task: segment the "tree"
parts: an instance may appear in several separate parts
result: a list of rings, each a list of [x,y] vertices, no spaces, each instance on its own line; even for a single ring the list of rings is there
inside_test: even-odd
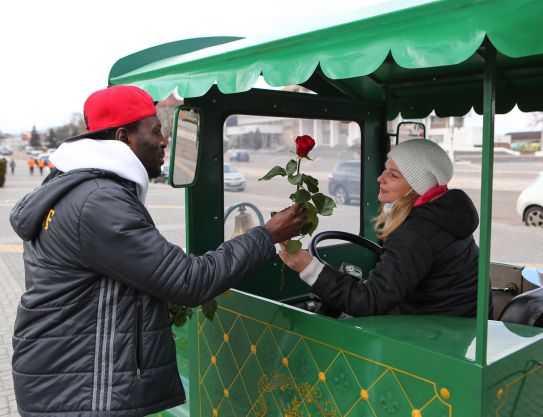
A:
[[[532,118],[532,123],[533,127],[543,126],[543,112],[533,112],[531,116]]]
[[[51,128],[48,133],[46,140],[46,146],[49,148],[56,148],[60,145],[61,141],[58,137],[55,131],[55,129]]]
[[[76,136],[85,132],[86,132],[86,127],[82,113],[73,113],[70,122],[64,125],[55,128],[55,135],[59,144],[66,139],[70,137]]]
[[[42,143],[41,142],[41,137],[39,133],[37,131],[35,126],[34,125],[31,132],[30,145],[31,146],[36,147],[40,147]]]

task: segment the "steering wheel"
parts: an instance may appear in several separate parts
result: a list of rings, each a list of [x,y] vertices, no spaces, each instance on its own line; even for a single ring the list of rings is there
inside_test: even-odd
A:
[[[339,231],[327,231],[319,233],[313,237],[309,244],[309,252],[321,262],[328,265],[328,263],[323,260],[318,253],[317,246],[321,241],[334,239],[347,241],[358,245],[369,250],[379,256],[382,250],[382,247],[368,239],[360,236],[345,232]],[[323,303],[317,308],[316,312],[323,315],[338,319],[349,317],[344,315],[341,311]],[[320,302],[320,298],[315,295],[313,295],[318,302]]]
[[[361,236],[341,231],[325,231],[319,233],[313,237],[309,244],[309,252],[322,263],[327,263],[318,255],[317,246],[321,241],[331,239],[348,241],[363,247],[380,256],[382,250],[381,246],[370,240]]]

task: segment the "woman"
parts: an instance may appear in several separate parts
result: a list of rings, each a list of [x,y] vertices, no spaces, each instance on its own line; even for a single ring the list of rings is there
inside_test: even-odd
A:
[[[378,262],[365,280],[358,280],[320,263],[305,250],[293,255],[281,250],[280,256],[287,266],[300,273],[300,277],[311,286],[311,291],[322,299],[324,304],[353,316],[379,315],[392,313],[407,314],[428,314],[472,317],[476,315],[478,248],[472,236],[478,225],[477,211],[469,197],[461,190],[448,190],[447,185],[453,175],[453,166],[448,156],[439,145],[424,139],[415,139],[401,143],[389,152],[383,173],[378,177],[379,189],[378,198],[382,205],[381,213],[376,219],[376,232],[383,241],[383,249]]]

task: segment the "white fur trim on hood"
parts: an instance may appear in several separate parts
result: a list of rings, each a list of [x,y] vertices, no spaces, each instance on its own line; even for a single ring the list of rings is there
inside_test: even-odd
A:
[[[51,154],[50,159],[56,168],[64,172],[78,169],[91,168],[99,169],[109,171],[123,178],[136,183],[137,196],[144,205],[149,184],[148,174],[141,162],[126,144],[117,140],[107,140],[83,139],[72,142],[64,142],[55,152]]]

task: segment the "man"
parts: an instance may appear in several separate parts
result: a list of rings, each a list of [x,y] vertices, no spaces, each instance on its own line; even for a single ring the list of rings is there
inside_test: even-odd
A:
[[[12,226],[24,242],[26,292],[21,298],[14,329],[13,377],[19,412],[24,417],[142,416],[175,406],[185,401],[185,394],[179,378],[166,301],[184,305],[195,306],[221,293],[268,263],[275,255],[274,244],[297,235],[307,219],[302,209],[294,206],[278,214],[262,227],[253,228],[243,235],[224,243],[216,250],[197,257],[188,255],[160,235],[144,205],[149,179],[159,175],[166,145],[152,98],[141,89],[129,86],[117,86],[96,92],[87,99],[84,109],[88,132],[64,142],[50,158],[56,167],[40,187],[23,198],[13,209],[10,218]]]
[[[30,157],[27,163],[29,168],[29,172],[32,176],[34,172],[35,163],[35,159],[34,161],[33,157]]]

